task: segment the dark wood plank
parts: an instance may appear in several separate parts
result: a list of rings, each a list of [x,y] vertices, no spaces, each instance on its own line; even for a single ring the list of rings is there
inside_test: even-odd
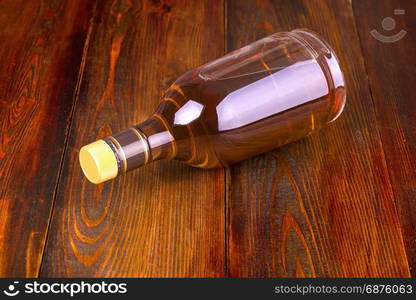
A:
[[[377,124],[379,129],[390,176],[399,214],[410,267],[412,276],[416,276],[416,144],[416,92],[414,88],[416,77],[416,62],[415,58],[416,48],[416,14],[415,3],[411,1],[369,1],[353,1],[353,7],[362,46],[377,117]],[[384,43],[374,38],[369,34],[373,29],[386,36],[391,36],[405,30],[407,35],[393,43]],[[394,18],[396,25],[394,29],[387,30],[383,28],[382,21],[387,17]],[[394,14],[394,9],[404,9],[404,15]]]
[[[224,275],[224,213],[224,173],[223,169],[205,170],[193,168],[174,162],[158,162],[101,185],[90,184],[82,174],[77,158],[80,147],[89,142],[143,121],[152,114],[164,90],[178,76],[189,69],[222,55],[224,50],[224,6],[221,1],[100,1],[91,36],[80,94],[77,104],[62,176],[41,276],[202,276],[215,277]]]
[[[343,115],[328,127],[302,140],[265,155],[248,160],[230,169],[228,199],[229,236],[228,247],[229,272],[232,277],[251,276],[312,277],[316,276],[343,277],[409,276],[409,269],[387,167],[377,128],[377,121],[367,79],[358,37],[350,4],[348,0],[340,1],[238,1],[229,1],[227,6],[228,50],[237,48],[274,32],[304,27],[317,31],[331,44],[340,59],[347,81],[347,104]]]
[[[36,276],[39,272],[54,195],[73,105],[73,94],[77,81],[84,43],[86,39],[93,8],[92,1],[21,1],[12,0],[0,2],[0,39],[2,43],[0,50],[0,247],[0,277],[11,277]]]

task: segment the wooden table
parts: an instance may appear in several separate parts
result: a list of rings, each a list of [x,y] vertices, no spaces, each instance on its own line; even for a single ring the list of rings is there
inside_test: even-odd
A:
[[[207,277],[348,277],[405,277],[416,275],[416,64],[416,8],[413,1],[315,1],[311,0],[151,1],[43,1],[7,0],[0,3],[0,246],[0,276],[54,277],[58,276]],[[172,161],[158,162],[101,185],[91,185],[82,174],[77,157],[81,145],[145,120],[154,110],[164,89],[183,72],[272,33],[305,27],[318,32],[333,46],[341,61],[348,86],[347,104],[344,113],[336,122],[307,138],[225,169],[197,169]],[[407,34],[396,43],[383,43],[370,36],[373,28],[387,36],[406,29]],[[394,17],[396,28],[389,31],[382,28],[384,17]],[[394,9],[405,9],[404,14],[394,15]]]

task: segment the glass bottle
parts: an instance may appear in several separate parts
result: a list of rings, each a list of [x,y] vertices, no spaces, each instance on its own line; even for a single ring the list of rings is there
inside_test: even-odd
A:
[[[346,95],[344,79],[337,59],[332,49],[314,32],[302,29],[286,32],[276,33],[230,53],[218,59],[191,70],[181,76],[166,90],[156,111],[149,119],[135,126],[82,147],[80,151],[80,163],[86,177],[93,183],[101,183],[123,173],[160,159],[174,159],[196,167],[206,168],[227,166],[248,158],[268,151],[306,136],[337,118],[343,110]]]

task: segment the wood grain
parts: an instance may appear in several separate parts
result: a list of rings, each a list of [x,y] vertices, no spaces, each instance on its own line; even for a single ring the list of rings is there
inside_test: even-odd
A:
[[[104,1],[34,1],[8,0],[0,3],[0,79],[0,277],[44,276],[95,277],[101,276],[164,277],[399,277],[416,276],[416,143],[414,90],[416,37],[414,32],[416,11],[411,1],[385,0],[347,1],[267,0],[193,1],[189,0],[141,1],[120,0]],[[79,168],[78,151],[82,145],[141,122],[152,114],[165,88],[182,73],[269,34],[302,27],[310,28],[323,35],[339,56],[347,81],[347,106],[341,117],[326,128],[302,140],[236,165],[226,171],[197,169],[170,161],[152,164],[102,185],[94,186],[87,181]],[[389,36],[403,29],[408,32],[399,42],[388,44],[379,42],[369,34],[372,29]],[[396,28],[390,32],[381,28],[381,21],[388,15],[396,20]],[[395,8],[405,9],[405,15],[393,16]]]
[[[410,268],[413,277],[416,276],[416,173],[415,169],[416,163],[416,93],[414,87],[416,75],[416,62],[415,58],[416,48],[416,6],[410,1],[353,1],[353,7],[366,65],[377,117],[377,126],[380,132],[381,138],[400,219]],[[405,29],[406,35],[396,43],[383,43],[370,36],[371,30],[376,30],[386,36],[391,36]],[[396,27],[390,31],[382,29],[382,20],[386,17],[392,17],[396,23]],[[394,15],[394,9],[405,9],[405,15]]]
[[[227,1],[227,50],[235,49],[274,32],[306,27],[320,33],[332,46],[340,59],[347,83],[347,105],[342,116],[326,128],[302,140],[265,155],[244,162],[231,168],[228,177],[228,249],[229,275],[233,277],[260,277],[267,276],[290,277],[313,277],[317,276],[334,277],[382,277],[409,276],[409,268],[388,170],[379,134],[375,109],[369,88],[364,64],[351,6],[349,1]]]
[[[73,92],[75,88],[85,39],[87,35],[91,9],[91,1],[20,1],[13,0],[0,2],[0,39],[2,43],[0,50],[0,220],[0,277],[35,277],[39,272],[53,200],[73,104]]]
[[[41,276],[135,276],[216,277],[224,275],[224,219],[224,173],[223,169],[205,170],[193,168],[174,162],[158,162],[101,185],[90,184],[82,174],[77,158],[80,146],[143,121],[152,114],[164,90],[174,79],[185,71],[222,55],[224,50],[224,4],[219,1],[99,1],[95,16],[80,90],[63,169],[62,182],[59,187],[51,229]]]

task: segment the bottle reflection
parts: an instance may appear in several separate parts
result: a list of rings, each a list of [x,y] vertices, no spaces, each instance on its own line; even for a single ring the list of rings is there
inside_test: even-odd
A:
[[[192,100],[189,100],[175,113],[174,118],[174,125],[187,125],[198,118],[201,114],[203,110],[204,106],[204,105]]]
[[[218,104],[216,108],[218,119],[218,127],[219,131],[224,131],[238,128],[255,122],[319,98],[328,94],[328,89],[322,69],[316,61],[317,60],[309,60],[298,62],[230,93]]]

